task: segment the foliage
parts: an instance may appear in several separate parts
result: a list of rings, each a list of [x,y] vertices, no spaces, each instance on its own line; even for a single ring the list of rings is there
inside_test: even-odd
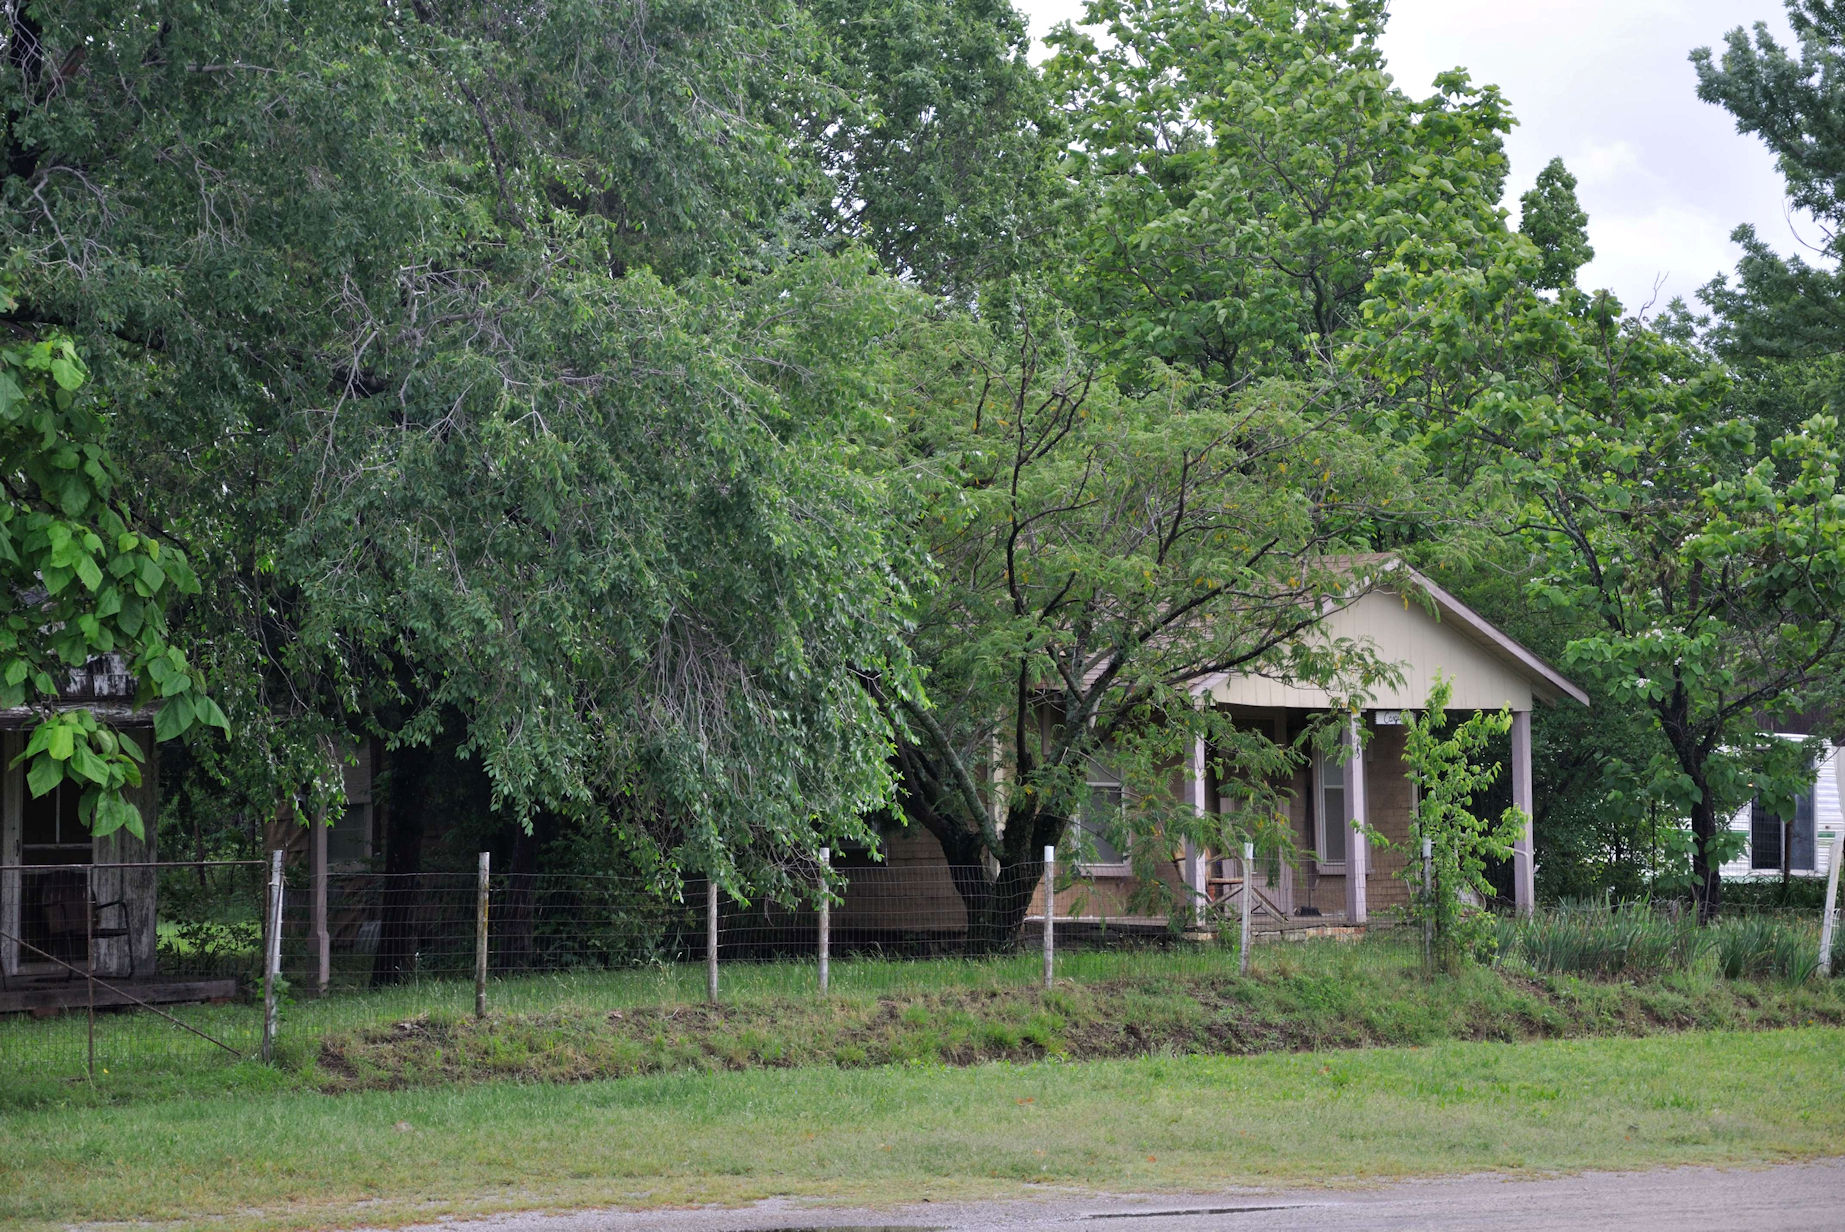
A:
[[[1044,250],[1057,183],[1055,160],[1061,121],[1028,57],[1030,42],[1024,17],[1005,0],[895,0],[876,6],[832,0],[810,0],[806,7],[824,42],[830,63],[821,71],[839,92],[842,108],[817,109],[806,121],[831,186],[820,226],[864,243],[889,271],[902,272],[926,288],[960,299],[1006,293],[1006,279],[1027,269]]]
[[[1843,336],[1838,307],[1845,299],[1841,222],[1845,224],[1845,142],[1836,123],[1845,101],[1845,14],[1836,0],[1786,0],[1787,15],[1800,46],[1783,48],[1764,25],[1729,32],[1720,58],[1707,47],[1693,52],[1700,98],[1730,110],[1740,131],[1760,137],[1774,155],[1792,204],[1817,218],[1821,232],[1813,244],[1826,263],[1818,265],[1780,256],[1748,226],[1739,227],[1731,238],[1745,250],[1734,282],[1719,276],[1701,295],[1717,314],[1716,341],[1724,350],[1753,357],[1800,358],[1836,355]]]
[[[905,598],[886,559],[882,490],[840,458],[841,419],[876,405],[847,394],[902,289],[813,221],[833,182],[804,124],[843,103],[810,15],[793,5],[557,3],[513,17],[498,5],[224,5],[180,23],[143,4],[7,7],[6,164],[0,243],[20,255],[17,324],[66,330],[90,355],[117,411],[107,428],[148,516],[187,548],[203,588],[174,618],[206,652],[238,736],[189,742],[184,798],[221,814],[331,816],[340,806],[340,762],[355,743],[375,740],[394,871],[418,866],[422,830],[451,789],[511,830],[557,814],[607,827],[672,890],[680,868],[712,868],[746,893],[780,888],[785,864],[827,841],[870,838],[863,816],[887,796],[889,731],[848,670],[856,665],[909,688],[897,627]]]
[[[1819,930],[1815,919],[1742,913],[1701,928],[1693,916],[1662,910],[1645,901],[1610,904],[1604,901],[1566,903],[1533,919],[1501,920],[1496,924],[1502,961],[1527,964],[1536,971],[1572,974],[1602,979],[1648,980],[1679,972],[1697,972],[1706,966],[1723,979],[1775,979],[1799,986],[1813,978],[1818,966]]]
[[[1618,700],[1650,714],[1669,752],[1641,769],[1638,789],[1673,815],[1692,818],[1694,890],[1707,916],[1720,904],[1719,869],[1735,841],[1723,819],[1754,794],[1784,803],[1799,790],[1811,763],[1811,749],[1764,735],[1761,728],[1821,700],[1845,653],[1845,529],[1836,420],[1818,415],[1785,433],[1765,434],[1733,404],[1726,375],[1711,355],[1621,318],[1615,301],[1566,289],[1553,301],[1536,294],[1531,249],[1511,243],[1494,270],[1423,276],[1405,269],[1378,283],[1377,338],[1391,358],[1385,370],[1430,450],[1453,475],[1507,494],[1496,515],[1543,559],[1529,592],[1535,601],[1595,622],[1567,645],[1563,664]],[[1410,313],[1425,323],[1413,333],[1400,328]]]
[[[912,652],[927,667],[930,707],[886,694],[893,723],[906,732],[899,751],[905,813],[939,840],[950,864],[972,870],[988,855],[999,861],[998,877],[962,887],[977,920],[992,914],[995,935],[1009,935],[1037,881],[1041,848],[1065,842],[1072,820],[1089,807],[1088,783],[1114,779],[1127,806],[1097,825],[1149,875],[1188,839],[1222,849],[1250,827],[1272,848],[1273,782],[1296,756],[1193,700],[1219,674],[1248,669],[1360,690],[1384,670],[1355,646],[1311,638],[1326,602],[1343,602],[1370,584],[1366,567],[1339,558],[1403,490],[1416,457],[1343,431],[1337,410],[1313,405],[1320,392],[1276,380],[1239,392],[1165,368],[1158,391],[1130,395],[1090,368],[1063,333],[1029,324],[1004,337],[977,330],[946,357],[941,393],[916,400],[886,440],[890,469],[908,476],[902,500],[942,580],[918,586]],[[1217,780],[1247,782],[1250,807],[1244,817],[1200,816],[1173,787],[1172,764],[1189,761],[1196,740],[1208,743]],[[1003,784],[989,796],[977,785],[991,774]]]
[[[1448,971],[1489,949],[1492,927],[1478,910],[1468,909],[1467,897],[1487,898],[1493,890],[1486,878],[1487,859],[1507,859],[1529,820],[1520,808],[1508,808],[1497,818],[1482,818],[1474,813],[1474,800],[1498,778],[1502,766],[1479,761],[1491,741],[1508,733],[1513,721],[1509,709],[1490,716],[1479,712],[1450,727],[1446,710],[1453,684],[1438,673],[1422,715],[1404,715],[1405,763],[1417,794],[1406,841],[1404,877],[1409,884],[1409,919],[1432,928],[1436,964]],[[1424,886],[1424,843],[1429,847],[1427,882]]]
[[[197,725],[224,727],[226,720],[182,650],[170,641],[165,609],[174,594],[198,591],[186,558],[146,530],[117,493],[121,474],[107,446],[105,417],[85,387],[87,372],[70,337],[55,332],[0,344],[0,474],[6,475],[6,503],[0,507],[0,584],[10,596],[0,627],[0,708],[30,711],[32,724],[25,748],[12,764],[26,766],[25,782],[36,798],[67,782],[80,791],[79,819],[98,837],[124,828],[139,838],[146,833],[145,821],[125,793],[140,786],[147,751],[96,705],[62,701],[68,683],[87,669],[125,671],[134,688],[114,704],[156,705],[154,739],[171,740]],[[15,304],[0,286],[0,310]]]
[[[1581,208],[1575,195],[1576,179],[1559,158],[1551,161],[1539,174],[1533,187],[1521,197],[1520,233],[1534,244],[1542,256],[1542,265],[1532,281],[1536,287],[1554,290],[1575,286],[1577,272],[1595,257],[1585,232],[1589,217]]]
[[[1470,261],[1484,238],[1504,228],[1497,209],[1506,168],[1500,140],[1512,119],[1494,88],[1474,89],[1461,72],[1442,75],[1435,97],[1415,102],[1393,86],[1377,44],[1386,8],[1376,0],[1098,0],[1087,8],[1085,21],[1104,30],[1104,40],[1065,26],[1050,38],[1059,51],[1045,71],[1073,120],[1072,169],[1081,184],[1066,291],[1086,343],[1137,379],[1168,363],[1193,368],[1228,386],[1323,365],[1357,318],[1373,273],[1401,248],[1438,260]]]

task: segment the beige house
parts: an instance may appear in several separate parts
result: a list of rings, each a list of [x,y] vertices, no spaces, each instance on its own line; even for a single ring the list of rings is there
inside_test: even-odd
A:
[[[1407,901],[1402,852],[1358,840],[1361,829],[1400,845],[1407,841],[1414,798],[1403,757],[1402,711],[1423,709],[1438,673],[1452,685],[1451,712],[1512,710],[1510,781],[1514,803],[1532,814],[1531,712],[1536,704],[1588,703],[1587,694],[1549,665],[1412,567],[1384,560],[1386,583],[1329,612],[1313,637],[1358,642],[1398,670],[1398,683],[1376,689],[1348,733],[1343,754],[1317,757],[1284,786],[1296,861],[1256,862],[1252,904],[1268,926],[1364,925],[1372,915]],[[887,840],[885,869],[857,870],[837,922],[873,931],[900,920],[909,931],[948,934],[966,927],[965,913],[935,838],[913,826]],[[1251,675],[1224,675],[1198,680],[1192,689],[1200,704],[1225,709],[1238,725],[1270,732],[1287,743],[1341,704],[1328,690]],[[1058,919],[1154,924],[1136,914],[1133,872],[1101,843],[1096,858],[1056,897]],[[1160,878],[1207,923],[1211,913],[1232,908],[1246,883],[1241,859],[1189,847]],[[1209,752],[1200,741],[1179,773],[1184,796],[1200,811],[1230,812],[1236,803],[1212,772]],[[1527,912],[1534,903],[1533,838],[1528,831],[1514,855],[1516,906]],[[1101,793],[1118,786],[1099,771],[1089,785]]]

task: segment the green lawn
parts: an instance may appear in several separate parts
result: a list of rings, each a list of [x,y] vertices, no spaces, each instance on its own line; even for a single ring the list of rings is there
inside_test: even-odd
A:
[[[1305,1184],[1477,1170],[1530,1171],[1793,1160],[1836,1152],[1845,1137],[1845,1102],[1837,1097],[1845,1029],[1805,1028],[1778,1032],[1719,1032],[1513,1044],[1479,1043],[1247,1057],[1154,1057],[1128,1061],[694,1073],[570,1085],[499,1083],[334,1096],[289,1090],[8,1112],[0,1126],[0,1222],[12,1226],[94,1219],[199,1219],[235,1212],[239,1227],[309,1228],[354,1221],[401,1222],[454,1210],[743,1201],[786,1193],[868,1201],[1021,1193],[1029,1183],[1089,1189],[1178,1189],[1250,1184]]]

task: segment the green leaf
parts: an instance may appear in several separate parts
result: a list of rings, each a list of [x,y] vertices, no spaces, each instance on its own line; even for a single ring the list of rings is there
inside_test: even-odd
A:
[[[62,763],[41,755],[33,761],[27,775],[27,783],[34,798],[42,797],[56,787],[64,779],[64,769]]]

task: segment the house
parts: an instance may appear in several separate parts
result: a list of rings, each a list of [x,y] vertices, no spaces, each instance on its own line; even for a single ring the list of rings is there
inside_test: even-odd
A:
[[[35,799],[25,785],[25,766],[15,766],[38,714],[28,708],[0,712],[0,922],[0,1010],[41,1007],[62,997],[84,998],[83,986],[60,962],[120,980],[146,981],[155,975],[156,923],[155,817],[157,812],[158,776],[151,713],[133,709],[134,682],[118,656],[105,656],[69,674],[59,705],[87,708],[138,744],[147,758],[142,785],[131,797],[145,820],[145,839],[122,830],[98,839],[78,819],[79,788],[68,782]]]
[[[1451,712],[1512,710],[1510,781],[1512,800],[1530,816],[1533,811],[1531,716],[1535,704],[1589,704],[1583,689],[1422,574],[1401,562],[1368,557],[1364,564],[1383,566],[1385,582],[1330,611],[1312,637],[1358,641],[1401,673],[1397,683],[1378,688],[1348,729],[1342,754],[1317,756],[1284,787],[1297,862],[1269,859],[1254,869],[1253,906],[1274,926],[1362,926],[1379,911],[1407,903],[1403,851],[1359,841],[1359,829],[1405,845],[1415,801],[1404,758],[1403,712],[1424,709],[1438,674],[1452,684]],[[966,927],[965,913],[935,838],[912,826],[887,837],[886,872],[858,869],[835,922],[863,930],[900,919],[911,934],[950,934]],[[1226,711],[1238,725],[1270,732],[1278,742],[1291,742],[1340,703],[1324,688],[1256,675],[1219,675],[1192,683],[1197,703]],[[1094,861],[1079,868],[1073,884],[1057,892],[1058,919],[1150,925],[1156,920],[1136,915],[1139,884],[1122,858],[1097,841]],[[1189,847],[1159,876],[1181,901],[1192,901],[1200,921],[1245,891],[1245,871],[1232,855]],[[1216,780],[1209,751],[1200,741],[1177,772],[1184,796],[1199,811],[1228,812],[1237,807],[1232,785]],[[1535,898],[1532,836],[1528,828],[1515,853],[1513,882],[1518,910],[1531,911]],[[1101,764],[1091,763],[1091,798],[1122,790]],[[902,895],[894,903],[879,888]]]
[[[1722,879],[1743,881],[1795,876],[1826,876],[1836,835],[1845,828],[1845,811],[1842,807],[1838,775],[1842,750],[1837,746],[1826,749],[1814,767],[1810,788],[1797,797],[1792,817],[1777,816],[1757,800],[1737,811],[1730,819],[1729,828],[1743,839],[1739,854],[1721,868]],[[1804,734],[1776,733],[1780,738],[1796,741],[1805,739]]]

